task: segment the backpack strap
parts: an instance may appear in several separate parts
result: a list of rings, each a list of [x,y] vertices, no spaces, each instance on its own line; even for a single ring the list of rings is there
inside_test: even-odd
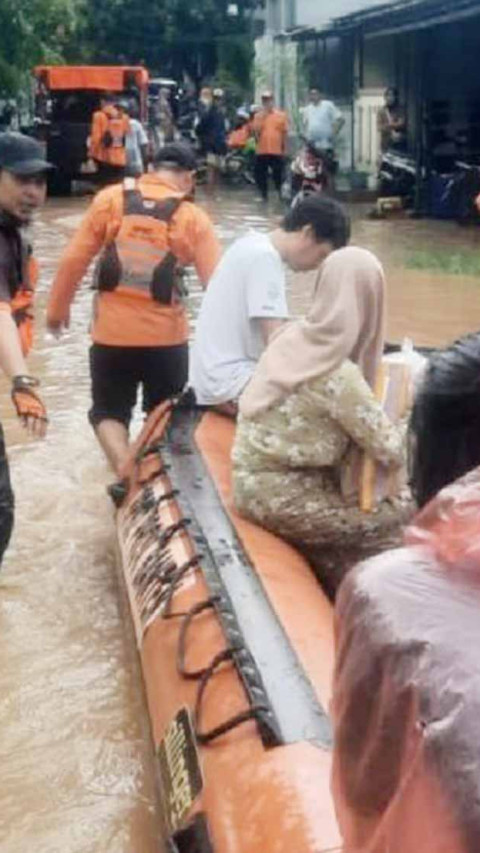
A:
[[[137,181],[135,178],[126,178],[123,185],[124,195],[124,215],[135,215],[152,217],[161,222],[170,223],[174,215],[185,198],[183,196],[175,198],[167,198],[161,201],[145,198],[138,188]]]

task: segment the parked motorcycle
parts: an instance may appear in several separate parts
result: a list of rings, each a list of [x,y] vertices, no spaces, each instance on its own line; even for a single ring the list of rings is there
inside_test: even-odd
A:
[[[336,169],[336,163],[332,153],[318,148],[315,144],[304,137],[300,137],[303,143],[302,148],[292,162],[290,168],[290,175],[286,189],[282,193],[283,197],[294,206],[302,199],[310,195],[325,192],[329,187]]]

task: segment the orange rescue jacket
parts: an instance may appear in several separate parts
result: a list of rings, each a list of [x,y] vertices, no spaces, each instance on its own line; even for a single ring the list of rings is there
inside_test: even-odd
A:
[[[93,116],[90,137],[90,155],[98,162],[121,167],[126,165],[126,155],[125,138],[130,129],[130,123],[128,117],[122,114],[114,107],[109,105],[103,109],[95,112]]]

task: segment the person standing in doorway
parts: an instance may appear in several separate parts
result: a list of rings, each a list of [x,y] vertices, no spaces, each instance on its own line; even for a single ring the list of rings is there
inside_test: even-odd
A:
[[[271,172],[275,188],[280,196],[281,191],[288,130],[288,119],[286,113],[275,108],[272,91],[265,91],[262,96],[262,109],[255,115],[252,126],[257,142],[255,169],[255,180],[263,201],[268,201],[268,189],[269,173]]]
[[[46,434],[47,420],[45,407],[38,393],[39,380],[29,374],[25,358],[31,346],[33,334],[33,319],[32,310],[34,290],[36,282],[36,267],[32,257],[30,246],[25,239],[21,229],[29,224],[35,211],[43,204],[46,194],[46,173],[52,167],[45,161],[42,148],[37,141],[18,133],[1,133],[0,138],[0,368],[11,383],[11,395],[17,414],[26,430],[35,437],[42,437]],[[11,485],[2,428],[0,424],[0,564],[10,539],[14,520],[14,497]]]
[[[209,218],[205,212],[189,200],[193,191],[196,163],[194,152],[187,144],[173,143],[159,151],[154,160],[153,170],[135,181],[127,179],[124,184],[107,188],[97,195],[62,258],[50,294],[47,310],[47,325],[52,332],[58,334],[69,325],[70,307],[77,287],[94,257],[101,252],[95,276],[96,290],[90,359],[93,400],[89,418],[101,446],[116,473],[121,477],[129,452],[129,425],[139,386],[143,391],[143,407],[146,415],[164,400],[181,392],[188,377],[188,323],[181,269],[192,262],[202,284],[206,286],[220,258],[220,246]],[[110,493],[114,501],[121,501],[125,491],[115,484]]]
[[[382,155],[388,150],[399,150],[403,148],[405,144],[406,134],[406,124],[405,115],[400,105],[398,91],[394,88],[388,88],[384,94],[384,106],[378,111],[377,124],[380,137],[380,150]]]

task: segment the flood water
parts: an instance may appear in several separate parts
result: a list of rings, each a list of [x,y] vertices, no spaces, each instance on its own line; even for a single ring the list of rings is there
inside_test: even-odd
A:
[[[89,199],[50,200],[35,227],[35,244],[42,271],[37,307],[38,321],[35,351],[30,361],[31,373],[40,377],[51,421],[48,438],[41,444],[27,440],[13,415],[6,383],[2,382],[1,419],[5,427],[17,504],[16,528],[0,577],[0,760],[0,853],[158,853],[160,833],[153,783],[153,766],[141,681],[116,561],[113,513],[104,488],[111,478],[86,420],[89,398],[87,355],[91,292],[84,286],[76,299],[71,329],[59,343],[48,338],[43,325],[46,295],[58,257]],[[354,241],[377,251],[386,267],[389,281],[389,337],[396,340],[408,335],[421,344],[441,345],[457,335],[480,327],[480,280],[405,269],[408,254],[417,249],[441,247],[473,253],[480,249],[479,234],[474,230],[463,231],[453,224],[408,221],[368,222],[364,208],[354,210]],[[281,213],[274,205],[266,209],[252,201],[252,194],[236,192],[208,204],[225,244],[248,225],[268,229]],[[305,275],[292,286],[291,307],[296,314],[307,304],[313,279]],[[201,297],[194,286],[191,301],[193,313]]]

